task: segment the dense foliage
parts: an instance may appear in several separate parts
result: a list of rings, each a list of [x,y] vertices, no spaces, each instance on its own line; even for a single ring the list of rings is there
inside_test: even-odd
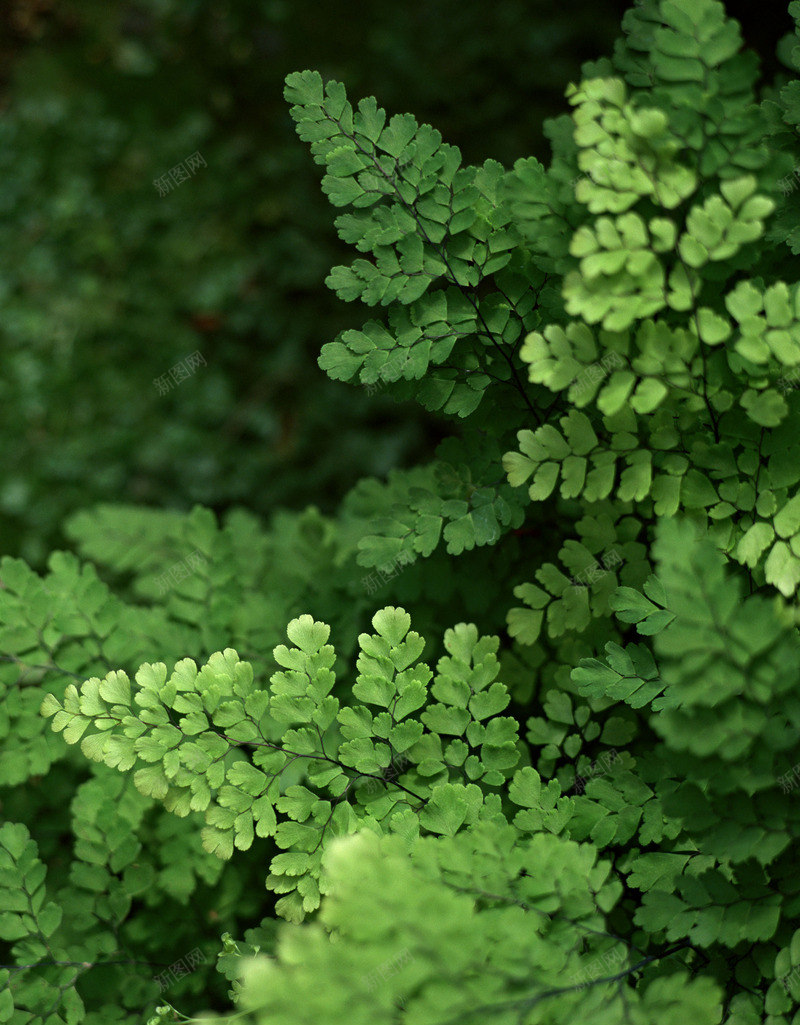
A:
[[[481,0],[412,0],[403,6],[346,0],[333,7],[306,0],[15,0],[0,7],[0,77],[0,110],[0,314],[5,372],[0,387],[0,428],[10,441],[0,449],[0,532],[4,551],[43,569],[48,552],[69,542],[61,528],[71,511],[98,501],[133,502],[188,511],[196,502],[222,513],[239,504],[261,515],[311,502],[329,513],[359,478],[422,459],[441,434],[436,419],[397,403],[388,389],[354,389],[343,403],[340,389],[314,363],[321,344],[347,325],[347,311],[323,285],[325,272],[344,255],[310,164],[294,133],[281,96],[285,75],[296,68],[315,65],[396,107],[426,113],[475,159],[545,150],[540,120],[560,109],[562,84],[577,75],[580,58],[603,52],[616,33],[616,20],[587,0],[577,0],[567,20],[546,0],[500,0],[488,20]],[[204,160],[175,185],[168,175],[196,153]],[[196,351],[204,358],[187,377],[179,366]],[[517,96],[532,97],[520,113]]]
[[[78,553],[55,552],[44,574],[9,556],[0,563],[0,778],[4,824],[0,831],[0,1020],[20,1025],[196,1020],[281,1025],[448,1025],[452,1022],[749,1025],[800,1022],[800,881],[797,877],[800,643],[796,597],[800,579],[800,302],[797,180],[800,86],[793,76],[757,91],[757,62],[718,0],[642,0],[626,14],[613,56],[588,64],[566,94],[572,110],[544,124],[553,155],[466,165],[460,150],[410,114],[388,115],[371,97],[352,105],[342,84],[309,70],[288,75],[285,94],[299,134],[320,167],[340,240],[358,253],[326,279],[341,300],[372,308],[322,346],[319,363],[333,381],[380,388],[448,425],[433,459],[355,484],[335,512],[278,513],[266,527],[252,513],[94,505],[67,522]],[[800,2],[790,3],[797,35],[781,49],[800,73]]]

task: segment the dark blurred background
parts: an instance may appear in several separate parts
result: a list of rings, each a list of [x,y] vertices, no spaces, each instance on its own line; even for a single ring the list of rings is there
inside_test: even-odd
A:
[[[68,514],[97,501],[120,501],[187,509],[198,501],[219,511],[242,504],[259,513],[312,503],[329,512],[355,480],[427,458],[446,426],[387,395],[329,381],[315,363],[321,344],[368,318],[364,308],[341,304],[323,283],[331,266],[351,256],[335,235],[332,209],[319,190],[319,169],[295,134],[281,91],[289,71],[311,68],[345,83],[352,100],[371,94],[391,113],[408,111],[436,127],[473,163],[492,156],[508,165],[531,153],[548,160],[542,120],[568,109],[562,94],[584,61],[610,54],[627,4],[613,0],[408,0],[404,3],[292,0],[7,0],[0,8],[0,553],[22,555],[39,567],[50,549],[66,544],[60,527]],[[771,6],[729,3],[770,77],[776,69],[775,44],[790,27],[785,2]],[[179,184],[154,185],[182,164],[188,171]]]

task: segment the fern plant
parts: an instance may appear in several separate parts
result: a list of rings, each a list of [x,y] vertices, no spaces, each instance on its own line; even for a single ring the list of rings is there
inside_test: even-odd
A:
[[[800,1023],[800,896],[792,843],[798,839],[800,499],[800,410],[791,377],[800,360],[796,201],[779,182],[796,162],[796,79],[788,76],[756,95],[756,63],[718,0],[643,0],[625,15],[621,42],[567,91],[572,112],[546,124],[553,160],[462,166],[460,152],[408,114],[388,117],[372,97],[352,106],[342,85],[309,70],[288,76],[285,94],[299,133],[320,166],[340,237],[360,254],[327,279],[340,298],[386,309],[323,346],[319,364],[335,381],[390,385],[397,397],[449,417],[453,431],[424,465],[359,483],[332,518],[311,509],[262,523],[241,512],[221,524],[199,507],[190,516],[105,506],[76,515],[67,526],[81,556],[56,552],[44,577],[11,559],[2,560],[3,814],[0,830],[0,1022],[171,1022],[215,1005],[202,1020],[294,1025],[305,1023],[462,1023]],[[45,815],[59,838],[75,836],[71,860],[40,825]],[[789,5],[800,35],[800,2]]]

